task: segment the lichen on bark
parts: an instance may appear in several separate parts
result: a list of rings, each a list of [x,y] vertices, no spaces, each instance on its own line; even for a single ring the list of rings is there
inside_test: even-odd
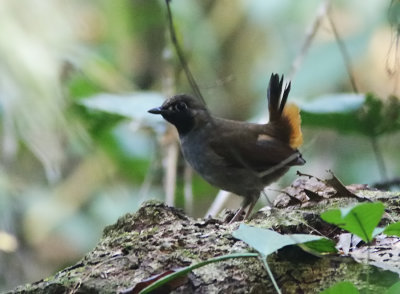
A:
[[[233,253],[252,251],[245,243],[232,237],[232,231],[238,227],[239,223],[227,224],[219,220],[201,220],[188,217],[181,210],[166,206],[159,202],[151,201],[143,204],[136,213],[123,216],[113,225],[106,227],[102,237],[97,246],[77,263],[44,280],[17,288],[9,293],[114,293],[123,291],[150,277],[169,270],[183,267],[218,256]],[[345,280],[353,282],[360,290],[369,288],[374,293],[380,293],[398,279],[398,275],[371,265],[360,264],[350,257],[335,255],[317,257],[303,251],[298,246],[289,246],[268,257],[268,261],[275,278],[283,293],[316,293],[338,282]],[[189,273],[187,282],[172,291],[176,293],[276,293],[265,270],[257,258],[239,258],[208,265]],[[318,203],[303,205],[284,205],[256,213],[249,224],[269,228],[284,234],[301,233],[308,233],[328,235],[337,232],[337,228],[323,222],[318,214],[323,210],[358,202],[350,198],[330,199],[328,198]],[[390,217],[398,221],[397,207],[389,207],[399,201],[400,195],[359,190],[358,193],[366,193],[370,199],[383,201],[394,214]]]

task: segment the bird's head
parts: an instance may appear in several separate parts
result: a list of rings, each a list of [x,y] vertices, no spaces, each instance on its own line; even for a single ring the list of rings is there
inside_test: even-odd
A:
[[[189,95],[185,94],[180,94],[172,97],[166,100],[160,107],[153,108],[147,111],[153,114],[161,114],[163,118],[172,124],[176,127],[180,135],[183,135],[190,131],[197,126],[208,119],[209,115],[208,111],[205,105],[193,97]]]

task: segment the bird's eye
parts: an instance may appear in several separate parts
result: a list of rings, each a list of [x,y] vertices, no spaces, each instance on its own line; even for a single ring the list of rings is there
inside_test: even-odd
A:
[[[182,102],[180,102],[175,105],[175,109],[178,111],[182,111],[187,109],[187,107],[186,103]]]

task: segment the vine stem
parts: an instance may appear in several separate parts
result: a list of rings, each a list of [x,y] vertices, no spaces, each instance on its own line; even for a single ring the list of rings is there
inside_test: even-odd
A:
[[[267,256],[263,255],[260,255],[259,257],[265,268],[276,290],[278,294],[282,294],[282,293],[271,271],[266,259],[267,259]]]

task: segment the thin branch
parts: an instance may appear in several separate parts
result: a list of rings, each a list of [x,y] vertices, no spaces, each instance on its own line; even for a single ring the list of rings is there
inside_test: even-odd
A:
[[[327,17],[329,21],[333,32],[340,51],[344,61],[346,68],[353,90],[355,93],[359,93],[359,91],[356,84],[355,79],[353,72],[351,63],[350,56],[347,49],[345,44],[339,34],[337,30],[336,26],[330,13],[329,14],[328,12]]]
[[[288,79],[291,81],[303,62],[306,55],[317,32],[320,26],[323,19],[327,14],[330,6],[331,0],[326,0],[321,3],[314,21],[306,33],[306,36],[303,44],[299,52],[295,58],[292,64],[291,68],[289,72]]]
[[[168,15],[168,22],[171,40],[174,45],[175,50],[184,71],[189,83],[192,88],[194,92],[196,97],[201,100],[204,104],[205,105],[206,104],[204,99],[196,82],[188,66],[183,52],[177,39],[174,25],[173,20],[172,12],[170,8],[170,1],[166,0],[167,9]]]

